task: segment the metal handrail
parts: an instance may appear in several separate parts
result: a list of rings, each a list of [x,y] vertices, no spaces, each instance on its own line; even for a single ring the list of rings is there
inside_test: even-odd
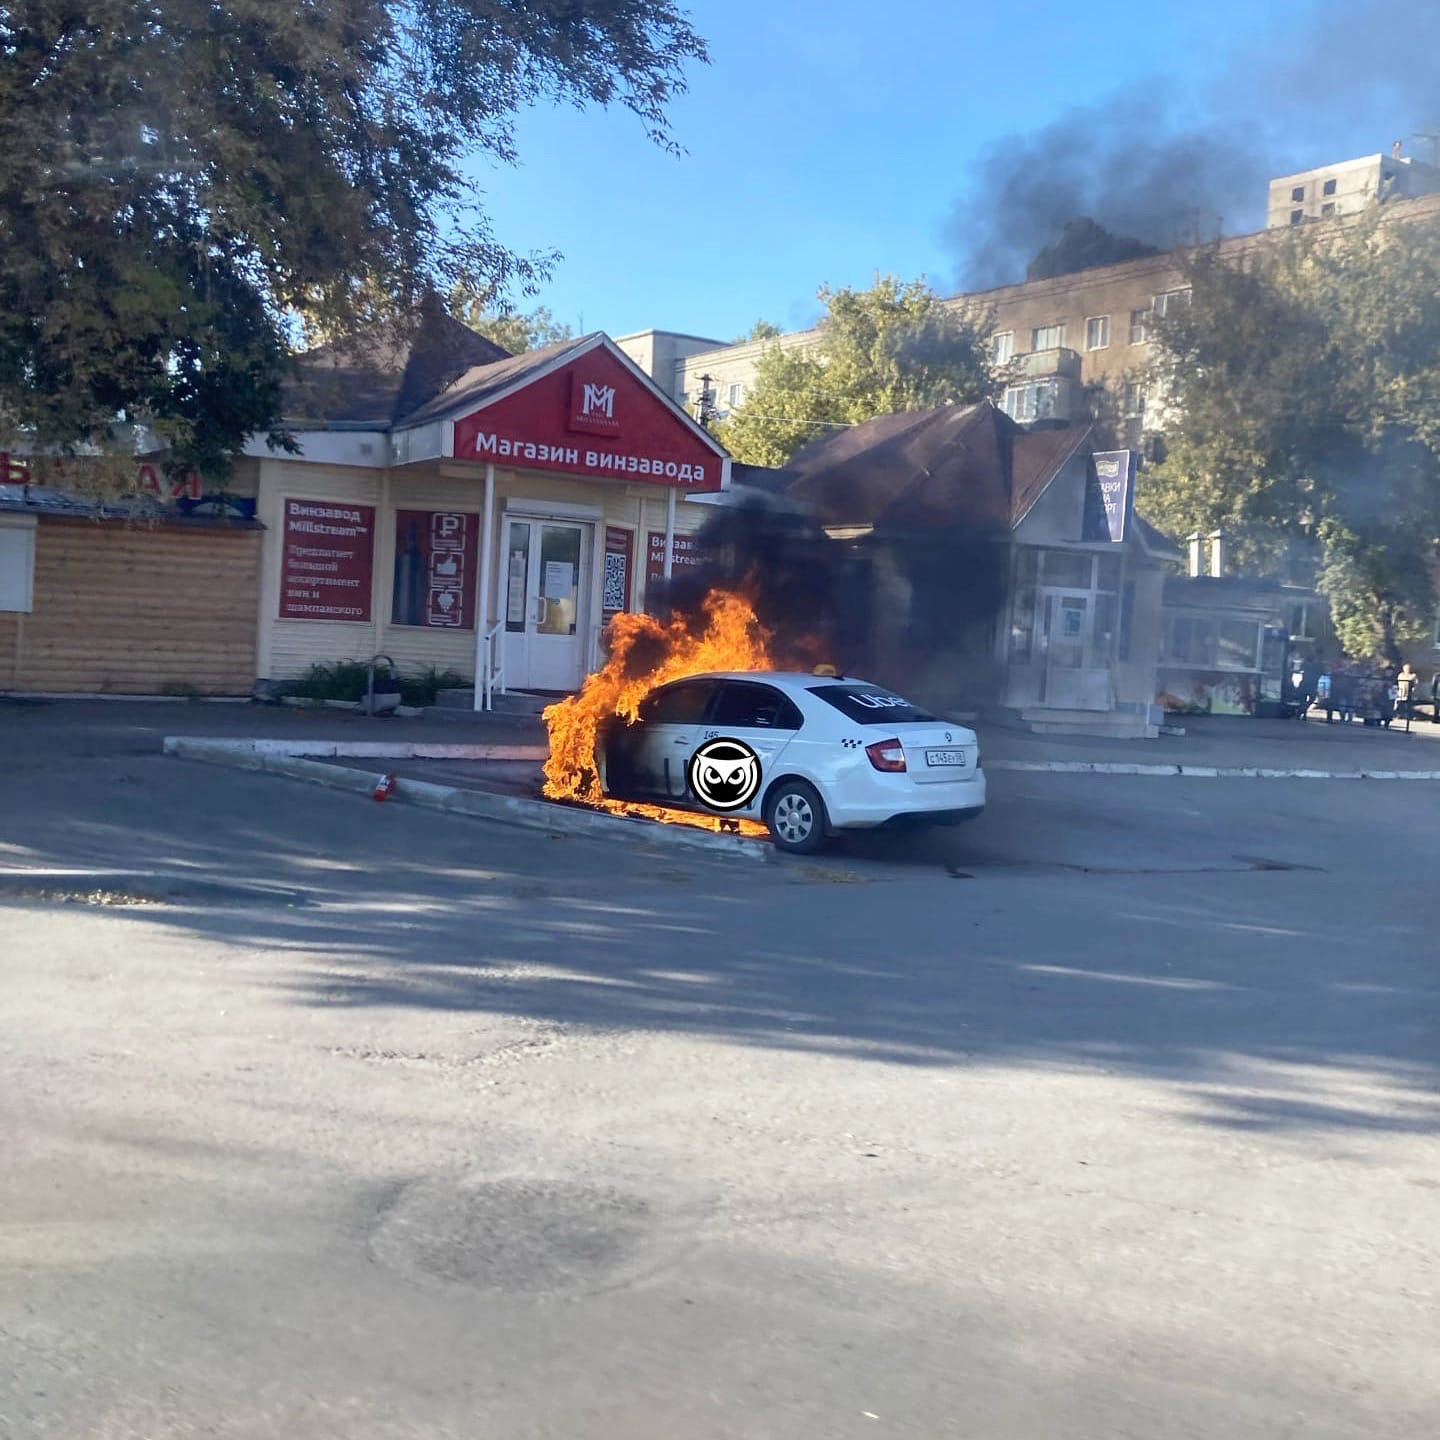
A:
[[[484,633],[484,669],[481,679],[482,708],[487,711],[492,709],[496,682],[498,681],[501,695],[507,693],[505,687],[503,658],[496,660],[501,653],[497,638],[503,628],[505,622],[501,620]]]

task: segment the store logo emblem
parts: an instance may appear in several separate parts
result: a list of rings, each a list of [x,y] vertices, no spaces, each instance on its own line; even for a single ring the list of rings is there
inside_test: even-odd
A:
[[[615,387],[586,382],[583,386],[582,415],[587,417],[602,416],[607,419],[613,419],[613,409],[615,397]]]
[[[750,805],[758,793],[763,780],[758,754],[744,742],[731,738],[721,737],[706,741],[693,754],[687,768],[687,778],[691,792],[710,809],[730,813]]]
[[[575,431],[614,435],[619,432],[621,425],[616,413],[617,385],[596,378],[586,379],[581,373],[571,372],[569,428]],[[589,374],[595,375],[593,368]]]

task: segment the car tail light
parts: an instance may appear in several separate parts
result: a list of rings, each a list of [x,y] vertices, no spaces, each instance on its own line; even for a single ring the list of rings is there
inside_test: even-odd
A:
[[[898,737],[872,743],[866,747],[866,753],[873,767],[882,772],[905,772],[907,768],[904,750]]]

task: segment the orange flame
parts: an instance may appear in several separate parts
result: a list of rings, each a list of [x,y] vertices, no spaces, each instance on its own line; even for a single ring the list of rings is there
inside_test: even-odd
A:
[[[608,799],[602,794],[596,758],[598,726],[617,715],[632,723],[645,696],[655,687],[686,676],[711,671],[741,671],[774,669],[770,647],[774,634],[761,626],[749,602],[737,592],[716,589],[704,597],[704,627],[696,630],[679,617],[666,624],[646,614],[623,613],[614,617],[607,630],[608,657],[603,667],[587,677],[579,693],[550,706],[542,713],[549,733],[550,755],[544,767],[544,793],[548,798],[578,801],[608,811],[715,829],[736,828],[746,835],[765,834],[765,827],[751,821],[724,819],[661,807]]]

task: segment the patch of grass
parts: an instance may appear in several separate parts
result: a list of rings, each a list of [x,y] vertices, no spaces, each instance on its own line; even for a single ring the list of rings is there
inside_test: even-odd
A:
[[[353,660],[343,660],[331,663],[317,663],[282,686],[281,694],[307,699],[357,701],[366,697],[369,671],[366,663]],[[470,682],[452,670],[441,670],[433,666],[414,675],[395,675],[384,665],[376,668],[376,689],[400,688],[402,705],[421,707],[434,704],[438,690],[465,687]]]

